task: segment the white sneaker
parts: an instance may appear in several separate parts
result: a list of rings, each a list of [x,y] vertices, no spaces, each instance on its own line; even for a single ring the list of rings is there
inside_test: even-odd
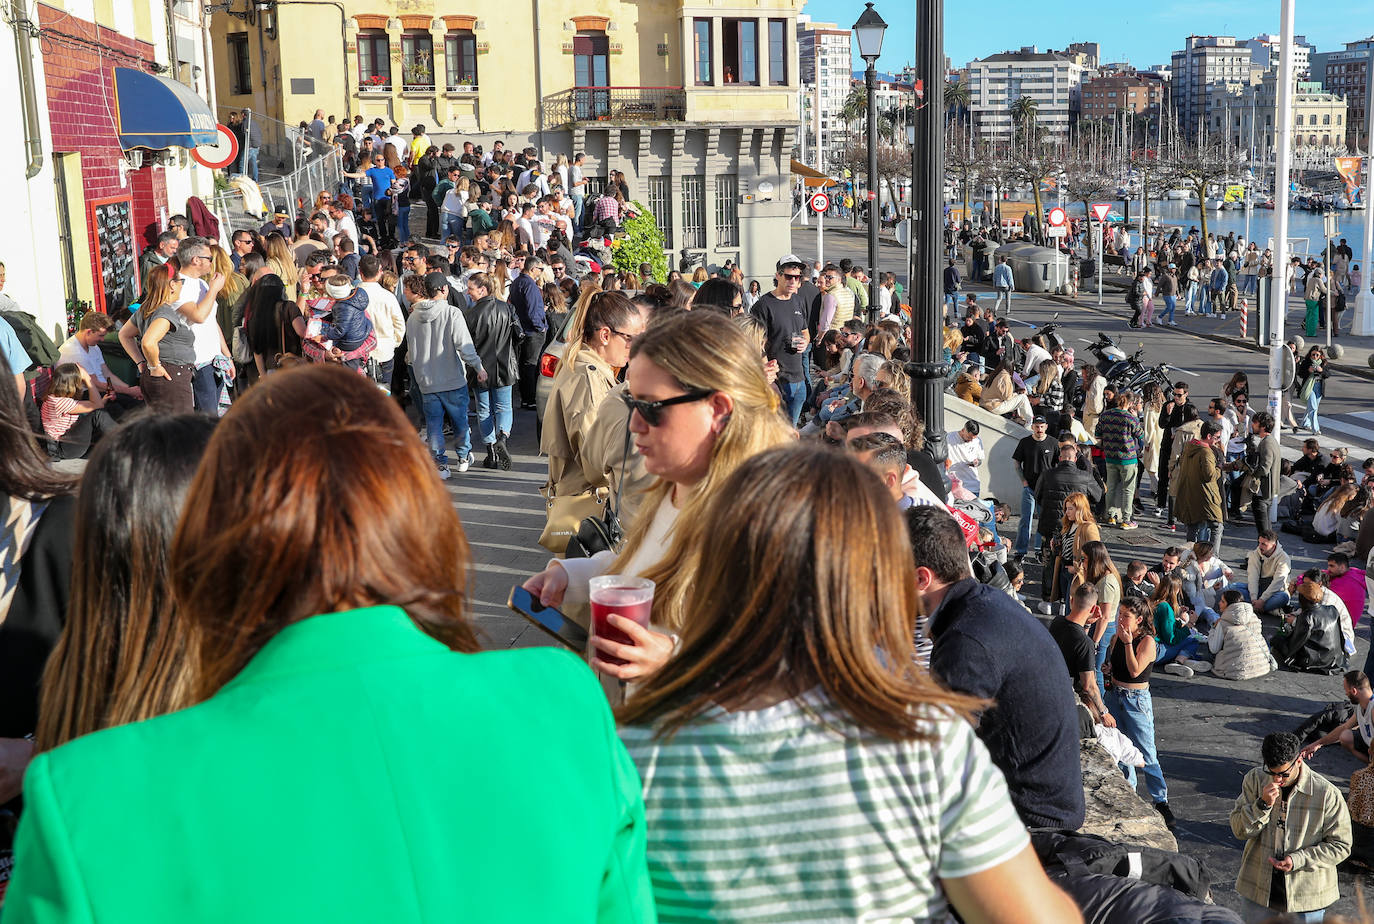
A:
[[[448,480],[450,476],[450,470],[446,465],[438,467],[438,475],[441,480]]]
[[[1196,659],[1180,657],[1178,663],[1186,666],[1196,673],[1208,673],[1212,671],[1213,663]]]
[[[1177,675],[1186,679],[1194,676],[1193,669],[1177,661],[1165,665],[1163,669],[1167,672]]]
[[[470,451],[465,457],[458,462],[457,469],[459,473],[466,473],[475,459]]]
[[[1038,613],[1045,615],[1054,615],[1054,610],[1052,604],[1045,602],[1040,602],[1036,608]]]

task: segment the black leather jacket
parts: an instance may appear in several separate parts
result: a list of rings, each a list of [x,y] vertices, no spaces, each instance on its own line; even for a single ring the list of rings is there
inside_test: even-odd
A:
[[[1038,533],[1047,538],[1053,536],[1063,516],[1064,501],[1071,493],[1082,492],[1094,503],[1102,498],[1103,490],[1091,471],[1081,469],[1071,462],[1060,461],[1052,468],[1043,473],[1036,488],[1036,502],[1039,510]]]
[[[514,384],[518,380],[517,349],[523,336],[519,322],[509,305],[490,295],[462,309],[472,339],[488,377],[486,387],[502,387]]]

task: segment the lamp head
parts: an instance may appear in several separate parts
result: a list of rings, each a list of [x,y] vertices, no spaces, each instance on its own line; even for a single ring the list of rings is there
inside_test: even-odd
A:
[[[860,56],[871,65],[881,54],[883,39],[887,24],[873,8],[873,2],[868,2],[865,9],[861,14],[853,27],[859,50]]]

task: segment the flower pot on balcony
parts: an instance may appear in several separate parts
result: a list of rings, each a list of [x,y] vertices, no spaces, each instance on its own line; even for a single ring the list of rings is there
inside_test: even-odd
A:
[[[455,94],[475,94],[478,90],[477,86],[468,84],[460,84],[449,88],[448,92]]]

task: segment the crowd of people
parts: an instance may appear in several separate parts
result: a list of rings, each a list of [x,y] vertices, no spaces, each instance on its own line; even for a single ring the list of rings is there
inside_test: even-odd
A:
[[[1069,924],[1106,897],[1049,860],[1050,843],[1085,824],[1080,740],[1098,737],[1173,829],[1151,698],[1152,671],[1254,681],[1281,667],[1338,674],[1369,702],[1367,672],[1349,670],[1374,534],[1374,459],[1357,476],[1342,450],[1282,460],[1272,415],[1249,407],[1249,384],[1239,372],[1205,408],[1187,385],[1120,392],[1058,343],[1012,336],[998,310],[955,286],[944,335],[950,394],[1029,427],[1011,457],[1020,498],[994,498],[980,415],[954,416],[938,462],[909,394],[910,319],[889,273],[873,306],[864,267],[781,257],[770,287],[744,288],[735,268],[690,281],[588,269],[573,244],[616,228],[629,195],[620,176],[588,202],[580,156],[545,172],[530,152],[464,150],[323,120],[318,137],[357,152],[349,189],[323,191],[305,213],[232,234],[227,248],[172,223],[148,251],[142,299],[125,318],[88,313],[53,364],[40,365],[0,322],[0,428],[0,497],[8,504],[0,600],[0,796],[19,823],[4,920],[244,920],[270,901],[291,917],[455,916],[531,920],[870,919]],[[545,649],[482,653],[468,612],[471,554],[444,479],[470,470],[474,418],[488,469],[510,469],[515,407],[538,408],[550,561],[523,589],[593,630],[583,660]],[[1271,734],[1238,795],[1231,828],[1245,847],[1237,886],[1252,921],[1277,911],[1314,917],[1337,899],[1335,865],[1351,851],[1350,813],[1339,793],[1304,763],[1321,745],[1372,740],[1374,724],[1357,722],[1306,744]],[[1146,513],[1188,536],[1154,561],[1114,561],[1103,532],[1136,529]],[[598,588],[614,577],[650,582],[651,607],[592,618]],[[1299,571],[1274,526],[1332,545],[1324,567]],[[407,224],[410,192],[424,196],[441,246],[418,243]],[[1137,883],[1136,900],[1164,909],[1193,900],[1161,884]],[[115,333],[138,378],[117,377],[99,347]],[[1225,527],[1245,517],[1259,536],[1242,558]],[[248,854],[259,859],[253,890],[222,870]],[[1035,601],[1024,569],[1037,561],[1042,575]],[[359,833],[375,861],[357,864]],[[536,769],[559,766],[558,787]]]

